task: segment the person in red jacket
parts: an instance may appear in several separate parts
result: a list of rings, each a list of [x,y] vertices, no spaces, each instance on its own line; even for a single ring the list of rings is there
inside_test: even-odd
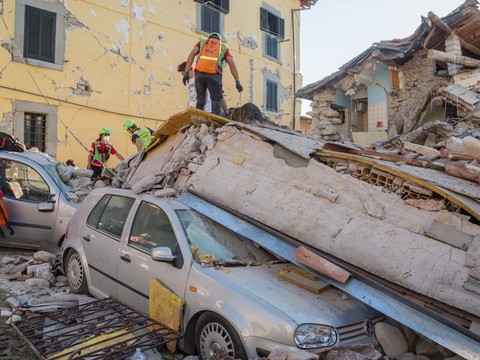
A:
[[[99,136],[92,144],[89,152],[87,168],[93,170],[92,179],[96,179],[101,177],[102,171],[111,155],[115,155],[119,160],[124,160],[124,157],[117,152],[117,151],[109,141],[110,136],[112,132],[107,128],[102,128],[100,132]]]
[[[219,115],[221,114],[221,101],[223,97],[222,88],[222,67],[223,61],[227,62],[236,83],[236,87],[239,92],[244,91],[240,82],[237,68],[229,49],[221,40],[221,36],[217,33],[211,33],[207,40],[202,40],[195,45],[188,56],[185,67],[186,71],[183,74],[183,84],[187,85],[190,76],[188,70],[192,65],[195,58],[198,54],[198,59],[195,68],[195,85],[197,93],[197,101],[196,108],[203,109],[205,104],[207,88],[209,91],[212,103],[212,113]]]

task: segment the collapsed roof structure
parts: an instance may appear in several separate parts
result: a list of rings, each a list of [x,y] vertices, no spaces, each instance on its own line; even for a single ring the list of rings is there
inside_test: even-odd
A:
[[[135,192],[151,192],[157,196],[171,196],[183,191],[191,191],[276,233],[299,242],[359,276],[364,276],[403,294],[438,315],[448,313],[448,320],[460,325],[470,336],[477,337],[476,329],[480,321],[480,187],[477,181],[455,178],[446,173],[442,164],[454,162],[451,158],[438,156],[417,158],[380,152],[354,144],[342,144],[312,139],[285,128],[241,124],[192,108],[173,116],[156,131],[156,140],[146,151],[129,160],[129,169],[118,168],[121,177],[114,179],[114,186],[130,188]],[[469,348],[464,346],[464,354],[469,354]]]
[[[296,97],[312,100],[311,106],[312,126],[309,134],[328,140],[339,140],[340,136],[360,141],[368,132],[367,145],[373,143],[375,139],[395,136],[408,133],[430,121],[437,120],[450,122],[455,128],[457,135],[461,137],[473,134],[480,121],[480,100],[478,82],[480,75],[480,14],[477,0],[466,0],[463,4],[441,19],[431,11],[427,17],[423,17],[420,25],[412,35],[406,38],[377,42],[347,63],[340,67],[338,71],[312,84],[307,85],[297,92]]]

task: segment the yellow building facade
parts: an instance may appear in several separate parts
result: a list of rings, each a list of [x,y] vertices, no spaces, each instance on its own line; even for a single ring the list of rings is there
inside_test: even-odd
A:
[[[106,127],[113,131],[110,140],[119,153],[126,157],[133,155],[136,151],[122,125],[126,119],[132,119],[139,125],[155,129],[169,116],[186,108],[188,101],[188,94],[176,66],[184,61],[195,44],[212,31],[219,32],[230,49],[239,72],[244,91],[240,94],[236,91],[234,79],[225,63],[223,78],[225,97],[229,106],[235,107],[251,101],[274,121],[291,127],[299,123],[300,102],[294,98],[294,92],[302,86],[299,63],[300,10],[308,9],[317,0],[215,0],[211,1],[177,0],[6,0],[1,3],[0,26],[1,45],[0,52],[0,131],[12,133],[30,147],[36,147],[62,161],[73,159],[81,168],[87,165],[87,150],[98,135],[101,128]],[[114,157],[108,163],[112,167],[118,160]]]

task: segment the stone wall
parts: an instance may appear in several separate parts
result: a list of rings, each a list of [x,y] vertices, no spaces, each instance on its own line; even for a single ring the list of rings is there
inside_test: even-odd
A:
[[[410,131],[412,126],[412,122],[422,109],[431,92],[440,86],[446,85],[446,78],[436,76],[436,69],[435,60],[426,58],[423,53],[416,53],[413,58],[398,69],[401,75],[401,88],[389,94],[388,104],[389,136]]]

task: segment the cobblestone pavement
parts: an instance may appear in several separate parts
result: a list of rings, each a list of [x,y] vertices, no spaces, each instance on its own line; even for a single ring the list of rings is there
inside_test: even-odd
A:
[[[11,360],[35,360],[39,358],[36,355],[22,338],[18,334],[11,325],[6,324],[3,318],[0,321],[0,359]],[[0,309],[6,308],[10,308],[9,304],[5,301],[8,297],[20,295],[26,291],[22,284],[19,282],[10,282],[2,278],[0,281]],[[9,249],[0,247],[0,257],[12,255],[17,256],[22,255],[31,256],[34,251]]]

